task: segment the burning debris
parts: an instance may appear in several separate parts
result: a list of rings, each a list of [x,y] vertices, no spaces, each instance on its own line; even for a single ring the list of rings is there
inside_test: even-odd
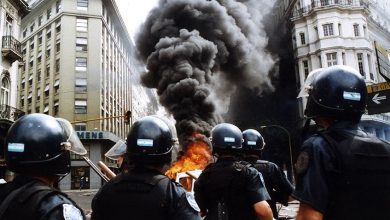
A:
[[[209,163],[212,158],[211,148],[211,144],[205,136],[201,134],[195,134],[191,137],[190,144],[187,148],[183,155],[181,155],[179,159],[175,162],[165,174],[172,179],[176,179],[176,175],[179,173],[185,173],[188,171],[199,170],[203,170]],[[194,178],[190,172],[186,174],[192,178]]]
[[[273,1],[259,0],[160,0],[159,6],[152,10],[136,39],[136,44],[142,60],[146,62],[148,71],[142,76],[142,83],[149,88],[156,88],[161,103],[175,118],[181,146],[192,146],[189,141],[194,132],[209,136],[211,128],[221,120],[220,113],[227,111],[230,95],[234,93],[236,85],[254,90],[259,94],[264,91],[272,91],[269,73],[275,62],[271,55],[265,49],[268,41],[261,23],[266,10],[272,8]],[[189,151],[184,149],[185,154]]]

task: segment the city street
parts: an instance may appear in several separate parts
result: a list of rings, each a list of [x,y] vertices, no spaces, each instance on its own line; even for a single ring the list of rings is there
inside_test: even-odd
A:
[[[85,214],[89,216],[91,212],[91,202],[93,197],[96,193],[99,190],[70,190],[66,191],[62,191],[67,194],[83,209]],[[299,201],[294,201],[290,202],[288,207],[283,206],[279,205],[278,207],[281,207],[279,214],[281,220],[282,219],[291,219],[289,220],[295,219],[297,210],[299,205]]]

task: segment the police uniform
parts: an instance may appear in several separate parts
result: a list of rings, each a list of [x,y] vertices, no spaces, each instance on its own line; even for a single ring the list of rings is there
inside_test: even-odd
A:
[[[70,220],[84,220],[85,218],[83,212],[67,195],[49,187],[36,179],[24,176],[17,176],[12,182],[0,185],[0,219],[7,220],[17,220],[26,219],[33,220],[43,219]]]
[[[243,165],[232,158],[219,158],[217,162],[207,166],[194,184],[195,199],[202,211],[207,211],[206,220],[219,219],[240,220],[244,219],[248,220],[257,218],[253,209],[253,205],[258,202],[271,199],[270,198],[262,180],[262,176],[257,170],[252,167]]]
[[[91,219],[95,220],[106,219],[124,219],[147,220],[200,220],[199,210],[192,196],[188,193],[177,183],[171,180],[166,176],[155,170],[143,167],[136,167],[120,174],[102,187],[92,200],[92,214]]]
[[[293,197],[302,202],[307,204],[324,215],[324,219],[330,219],[334,220],[345,219],[352,219],[357,220],[362,219],[390,219],[390,144],[360,130],[357,124],[351,121],[340,121],[333,125],[325,131],[316,134],[303,143],[302,151],[298,157],[296,165],[297,179],[296,189],[293,193]]]
[[[288,199],[294,189],[293,185],[289,182],[282,170],[274,163],[268,161],[262,160],[257,160],[253,165],[254,169],[255,168],[262,174],[266,188],[271,198],[272,199],[267,201],[271,207],[273,214],[274,218],[278,219],[278,213],[276,205],[276,201],[286,206],[288,205]]]

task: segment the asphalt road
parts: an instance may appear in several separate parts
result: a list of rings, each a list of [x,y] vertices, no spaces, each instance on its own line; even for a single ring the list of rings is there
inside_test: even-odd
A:
[[[76,190],[62,191],[65,193],[71,198],[83,209],[88,218],[88,216],[91,212],[91,203],[92,199],[98,190],[97,189],[95,190]]]

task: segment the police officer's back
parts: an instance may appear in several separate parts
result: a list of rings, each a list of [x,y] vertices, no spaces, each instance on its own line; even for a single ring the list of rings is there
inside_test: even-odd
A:
[[[364,80],[356,70],[345,66],[334,66],[321,70],[315,78],[308,91],[309,95],[305,112],[306,116],[313,118],[318,126],[322,127],[323,130],[312,136],[303,143],[302,151],[298,157],[296,164],[297,178],[296,188],[292,196],[301,201],[297,217],[298,220],[307,219],[330,219],[334,220],[345,219],[363,220],[368,219],[390,219],[390,144],[366,133],[359,128],[358,124],[365,109],[365,100],[367,95],[366,86]]]
[[[244,219],[248,220],[260,218],[266,220],[272,219],[272,212],[266,200],[270,199],[265,187],[260,173],[255,169],[249,166],[243,165],[236,157],[242,146],[242,134],[238,127],[231,124],[223,123],[214,127],[212,131],[212,137],[213,153],[218,155],[218,161],[206,167],[206,168],[199,177],[194,186],[195,198],[206,220],[221,220],[225,219],[234,220],[239,220]]]
[[[248,162],[261,173],[264,179],[265,185],[269,194],[272,199],[267,201],[270,205],[275,219],[278,219],[278,211],[276,205],[276,201],[286,206],[288,205],[288,201],[290,200],[290,196],[294,189],[293,185],[292,185],[283,172],[276,164],[269,161],[261,160],[260,159],[262,151],[265,145],[264,139],[261,134],[257,131],[253,129],[248,129],[243,132],[243,148],[242,146],[243,157],[246,162]]]
[[[78,138],[69,122],[63,119],[56,119],[50,116],[42,114],[29,114],[16,121],[11,127],[6,138],[6,147],[5,155],[8,169],[18,174],[13,181],[5,184],[0,185],[0,219],[9,220],[13,219],[17,220],[24,219],[73,219],[71,220],[85,219],[84,215],[81,210],[68,196],[53,188],[61,177],[67,175],[70,171],[70,151],[81,155],[86,153],[85,149]]]
[[[127,153],[132,164],[132,168],[125,168],[122,173],[103,186],[95,196],[92,202],[92,219],[96,220],[101,219],[128,219],[151,220],[200,220],[196,204],[190,195],[177,183],[171,180],[163,174],[163,170],[171,161],[171,155],[174,142],[170,128],[164,121],[156,117],[148,116],[134,123],[127,137]]]

